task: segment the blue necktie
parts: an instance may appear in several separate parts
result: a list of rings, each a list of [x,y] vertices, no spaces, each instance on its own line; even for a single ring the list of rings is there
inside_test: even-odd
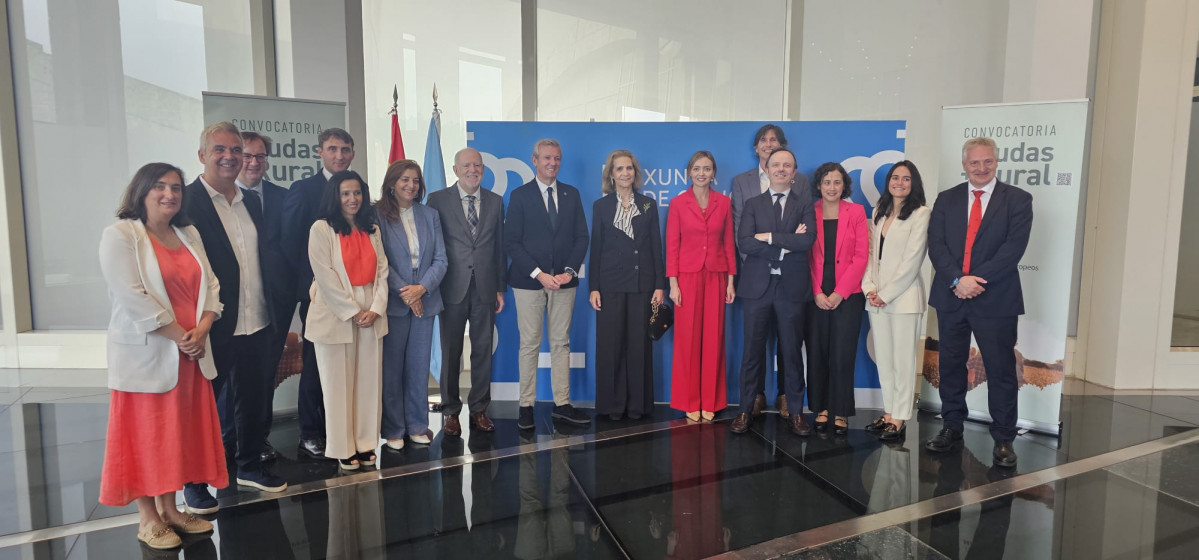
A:
[[[556,226],[558,215],[557,207],[554,198],[553,187],[547,187],[547,201],[549,218],[551,229],[556,230]]]

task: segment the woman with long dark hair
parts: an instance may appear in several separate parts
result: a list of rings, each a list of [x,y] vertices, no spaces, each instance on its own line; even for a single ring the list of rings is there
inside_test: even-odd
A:
[[[326,456],[338,459],[343,470],[375,465],[380,423],[380,404],[382,340],[388,329],[387,321],[378,320],[387,310],[388,290],[387,286],[388,266],[367,185],[357,173],[347,170],[333,174],[326,185],[316,220],[310,230],[308,251],[314,277],[310,292],[311,301],[304,336],[314,344],[323,393],[326,421]]]
[[[881,440],[901,439],[906,431],[906,422],[912,415],[921,318],[926,309],[927,293],[921,271],[927,252],[927,232],[931,211],[925,204],[925,195],[920,174],[912,162],[905,160],[893,165],[887,175],[887,188],[881,195],[871,223],[871,249],[862,287],[865,294],[883,397],[883,414],[867,427],[867,431],[878,432]]]

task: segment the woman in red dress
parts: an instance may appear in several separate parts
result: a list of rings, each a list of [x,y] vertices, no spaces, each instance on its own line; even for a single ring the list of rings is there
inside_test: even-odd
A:
[[[168,549],[182,545],[178,533],[197,534],[212,531],[211,523],[176,509],[175,492],[187,482],[202,482],[221,488],[229,483],[218,417],[210,381],[216,374],[208,344],[208,331],[222,310],[217,284],[198,233],[183,214],[183,173],[176,167],[163,163],[151,163],[140,168],[127,187],[117,216],[120,220],[103,231],[99,249],[100,263],[113,302],[107,344],[108,379],[112,394],[99,502],[119,507],[135,500],[140,518],[138,539],[151,548]]]
[[[686,169],[693,185],[670,202],[666,233],[666,272],[670,286],[670,297],[676,309],[672,373],[672,408],[684,411],[690,421],[712,421],[715,413],[727,407],[724,329],[725,323],[725,305],[733,302],[735,295],[733,280],[736,270],[736,256],[730,198],[710,188],[716,173],[716,163],[711,153],[701,150],[691,157]]]

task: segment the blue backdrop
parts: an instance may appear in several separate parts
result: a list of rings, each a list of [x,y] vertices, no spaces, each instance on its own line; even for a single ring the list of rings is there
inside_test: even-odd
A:
[[[530,160],[533,143],[542,138],[554,138],[562,144],[563,158],[558,180],[579,188],[590,227],[592,203],[601,196],[601,171],[607,155],[616,148],[633,151],[645,171],[643,193],[658,201],[663,233],[670,201],[689,186],[684,170],[689,157],[698,149],[710,150],[717,160],[716,189],[730,195],[732,177],[758,165],[752,144],[755,131],[766,122],[638,123],[467,122],[469,145],[481,151],[487,171],[482,185],[503,196],[507,205],[508,193],[535,177]],[[904,158],[905,121],[837,121],[833,122],[778,122],[798,160],[798,169],[810,177],[815,168],[827,161],[841,162],[853,178],[853,201],[866,205],[868,216],[885,184],[884,175],[891,164]],[[577,293],[571,331],[571,399],[593,402],[595,394],[595,315],[588,302],[587,265]],[[497,347],[494,357],[493,383],[514,383],[519,381],[518,364],[519,338],[514,300],[509,290],[504,310],[497,318]],[[729,404],[737,402],[742,345],[742,315],[739,301],[727,309],[726,335],[728,370]],[[655,402],[669,402],[673,330],[655,345]],[[864,318],[860,340],[855,385],[860,388],[879,388],[876,368],[866,351],[867,324]],[[538,400],[552,400],[546,358],[538,376]],[[776,391],[772,364],[767,387],[768,398]],[[543,339],[543,353],[548,351],[548,342]]]

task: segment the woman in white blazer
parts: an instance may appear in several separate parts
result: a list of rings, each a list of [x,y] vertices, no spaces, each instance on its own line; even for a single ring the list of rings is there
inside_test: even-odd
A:
[[[222,311],[217,280],[210,267],[199,235],[183,212],[183,173],[176,166],[154,162],[139,169],[126,189],[117,216],[120,220],[103,231],[99,247],[100,266],[113,302],[107,342],[108,381],[112,391],[99,502],[119,507],[136,500],[140,521],[138,539],[155,549],[180,547],[179,533],[194,534],[212,531],[211,523],[176,509],[175,492],[187,482],[203,482],[221,488],[227,485],[228,479],[216,405],[210,380],[216,376],[207,333]]]
[[[887,188],[880,197],[871,223],[869,264],[861,286],[867,298],[866,308],[871,326],[884,404],[884,414],[867,427],[868,431],[877,432],[882,440],[898,440],[906,434],[906,421],[911,418],[914,398],[917,348],[921,330],[921,319],[926,309],[927,291],[921,269],[927,253],[927,232],[931,211],[925,204],[925,195],[919,172],[912,162],[905,160],[894,164],[887,174]]]
[[[313,343],[322,386],[326,420],[326,456],[339,459],[342,470],[353,470],[375,464],[381,417],[381,340],[388,330],[387,320],[377,320],[386,313],[388,266],[367,185],[357,173],[348,170],[333,174],[326,185],[316,221],[310,230],[308,251],[314,277],[310,292],[311,301],[304,336]]]

